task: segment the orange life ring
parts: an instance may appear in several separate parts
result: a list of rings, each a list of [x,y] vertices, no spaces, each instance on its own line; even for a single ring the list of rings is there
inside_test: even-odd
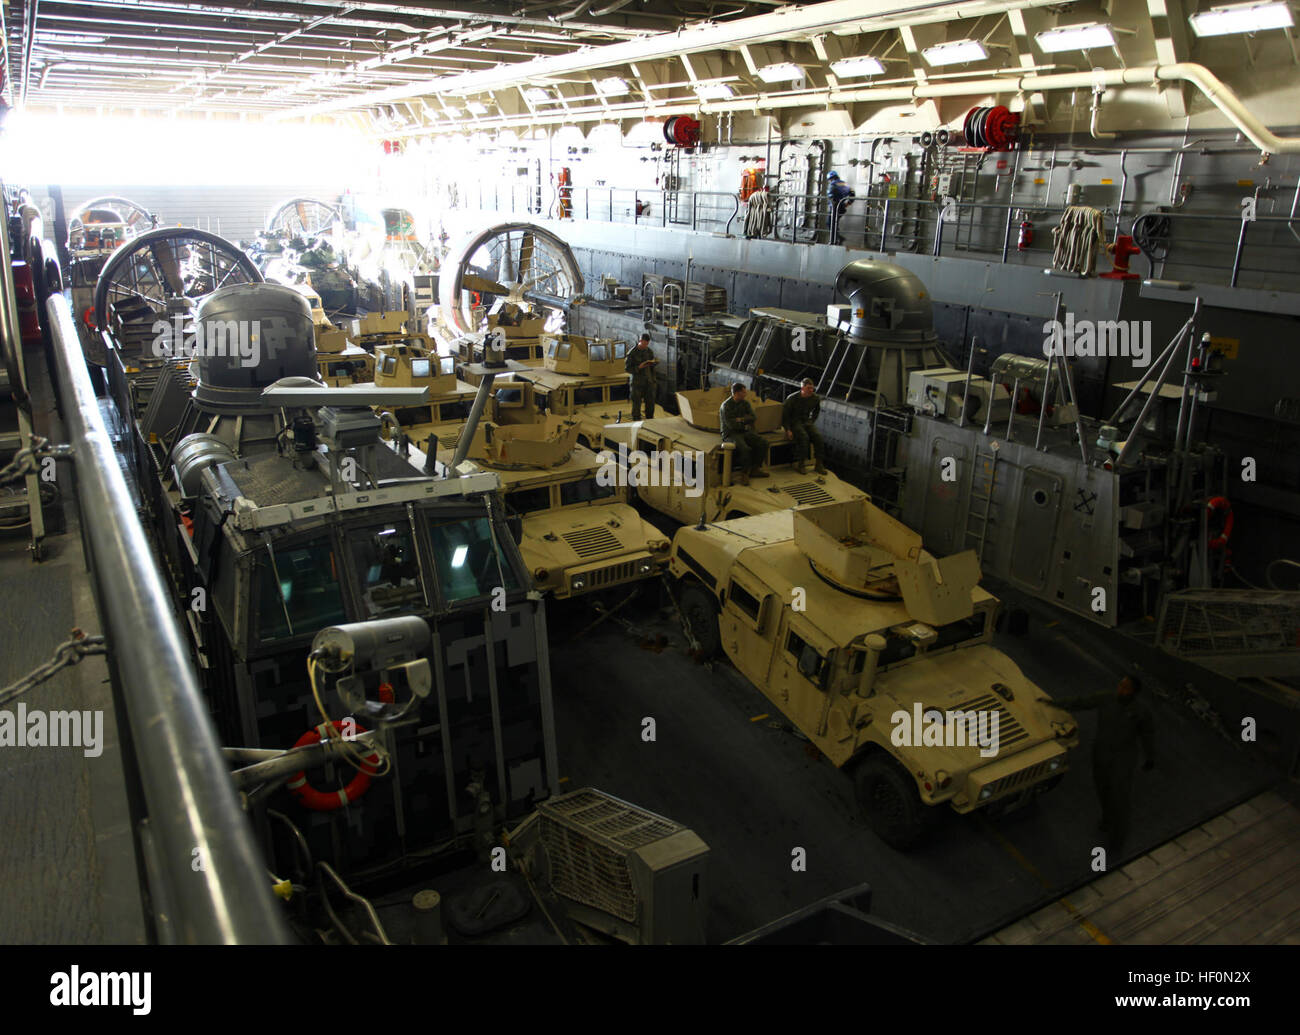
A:
[[[1217,496],[1208,500],[1206,505],[1208,514],[1213,515],[1222,511],[1226,514],[1220,533],[1208,539],[1207,548],[1213,550],[1223,549],[1227,545],[1233,529],[1234,517],[1231,503],[1225,496]]]
[[[299,771],[289,781],[287,786],[301,805],[314,811],[328,812],[337,810],[358,799],[367,791],[371,783],[371,778],[379,763],[379,754],[373,754],[364,760],[368,768],[359,769],[349,783],[341,791],[323,792],[313,787],[307,782],[305,771]],[[307,731],[295,743],[294,748],[319,742],[321,738],[320,726]],[[343,723],[339,720],[333,720],[333,726],[341,732]],[[355,723],[356,732],[366,732],[365,727]]]

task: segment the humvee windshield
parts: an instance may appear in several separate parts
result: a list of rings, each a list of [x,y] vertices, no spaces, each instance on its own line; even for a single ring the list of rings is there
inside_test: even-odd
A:
[[[573,393],[573,401],[574,405],[585,405],[598,404],[603,401],[603,395],[602,388],[598,386],[576,388]]]
[[[396,409],[395,416],[399,424],[404,427],[416,425],[433,423],[432,416],[432,408],[428,406],[418,406],[416,407],[403,407]]]
[[[258,623],[259,639],[264,642],[315,631],[346,620],[338,573],[338,565],[332,545],[326,536],[304,544],[276,549],[268,544],[259,570]]]
[[[608,394],[607,399],[612,402],[625,401],[630,399],[630,382],[626,382],[616,385],[606,386]]]
[[[531,488],[517,489],[507,493],[506,498],[507,506],[513,511],[521,514],[547,510],[550,506],[550,486],[542,486]]]
[[[583,480],[566,483],[560,486],[561,496],[561,505],[566,506],[572,504],[590,502],[615,496],[615,486],[598,484],[595,476]]]

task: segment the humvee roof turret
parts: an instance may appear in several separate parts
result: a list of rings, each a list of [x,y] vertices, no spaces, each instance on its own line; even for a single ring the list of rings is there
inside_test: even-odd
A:
[[[644,503],[681,523],[754,515],[796,506],[866,498],[863,492],[833,474],[801,474],[794,462],[793,443],[787,441],[780,430],[780,404],[755,400],[756,429],[769,442],[769,455],[764,467],[770,476],[745,485],[732,478],[732,445],[723,443],[718,428],[718,410],[728,391],[715,388],[676,393],[680,415],[606,426],[603,430],[602,449],[629,471],[629,479],[637,478],[636,493]]]

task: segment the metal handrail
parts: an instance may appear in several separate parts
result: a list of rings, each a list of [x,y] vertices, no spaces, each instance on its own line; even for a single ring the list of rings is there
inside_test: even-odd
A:
[[[974,231],[961,217],[986,211],[1005,214],[1000,226],[980,227],[990,243],[985,247],[957,244],[957,250],[973,254],[1000,255],[1000,263],[1008,264],[1013,234],[1012,213],[1019,211],[1035,214],[1040,220],[1061,216],[1067,206],[1044,204],[1041,198],[1017,198],[1010,201],[954,199],[957,217],[948,225],[937,218],[944,201],[922,197],[893,197],[867,193],[856,196],[857,207],[849,207],[838,222],[840,236],[861,241],[864,248],[885,253],[900,241],[912,241],[916,253],[944,254],[950,230]],[[729,235],[740,206],[737,192],[572,186],[573,214],[590,221],[637,225],[679,226],[696,230],[710,223]],[[1225,271],[1228,284],[1235,287],[1243,268],[1249,222],[1261,227],[1286,226],[1298,240],[1296,215],[1260,215],[1246,222],[1239,215],[1173,210],[1160,211],[1160,215],[1180,220],[1241,224],[1234,253],[1231,242],[1182,240],[1181,244],[1222,243],[1226,260],[1220,264],[1197,262],[1194,255],[1166,257],[1167,263]],[[824,195],[773,192],[772,228],[764,238],[811,244],[829,236],[829,223],[819,219],[807,226],[808,212],[827,200]],[[891,209],[904,206],[913,208],[914,233],[891,233],[889,225]],[[669,222],[663,199],[668,193],[689,200],[691,219]],[[723,198],[736,203],[733,212],[700,216],[698,198]],[[1122,220],[1124,226],[1147,211],[1137,204],[1125,204],[1120,214],[1110,207],[1102,209],[1108,222]],[[636,201],[659,196],[658,213],[647,218],[636,214]],[[632,218],[614,219],[615,197],[631,197]],[[1249,242],[1254,249],[1286,247],[1290,242]],[[507,200],[511,212],[520,210],[512,189]],[[1051,249],[1034,246],[1033,254],[1050,258]],[[500,211],[502,199],[499,194],[493,197],[493,207]],[[593,207],[591,193],[606,199]],[[575,195],[584,194],[581,208]]]
[[[142,528],[91,383],[68,300],[57,293],[46,302],[66,431],[73,446],[85,546],[114,676],[114,692],[125,711],[147,816],[147,833],[142,833],[153,898],[166,912],[156,918],[160,937],[191,944],[289,943],[293,940],[273,898],[263,856],[255,844],[251,826],[239,803],[199,689],[190,658],[163,579]]]

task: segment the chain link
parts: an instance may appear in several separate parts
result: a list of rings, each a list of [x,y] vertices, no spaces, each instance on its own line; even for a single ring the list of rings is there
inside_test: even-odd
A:
[[[71,459],[73,455],[72,445],[52,445],[49,440],[38,436],[32,436],[32,447],[16,451],[10,463],[0,470],[0,484],[19,480],[38,471],[38,460],[48,457],[59,459]]]
[[[0,706],[5,704],[48,680],[61,670],[76,664],[88,655],[100,655],[108,653],[104,636],[87,636],[79,629],[73,629],[71,639],[59,645],[50,659],[40,665],[25,676],[0,690]]]

